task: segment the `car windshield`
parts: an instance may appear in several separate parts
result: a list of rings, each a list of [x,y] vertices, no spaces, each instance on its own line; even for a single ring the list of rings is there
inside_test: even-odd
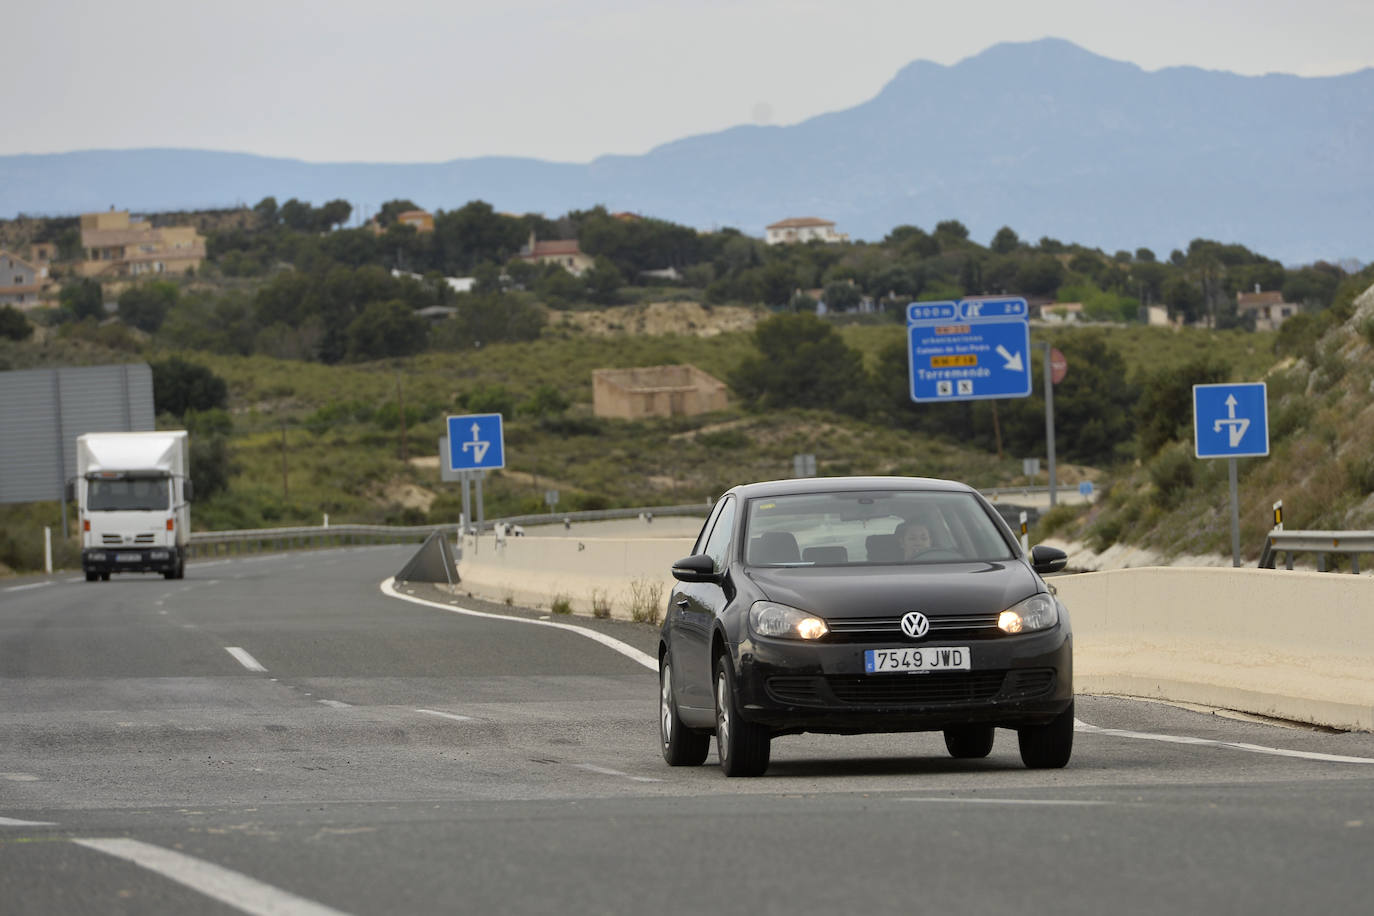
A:
[[[166,510],[169,506],[170,493],[167,478],[126,478],[122,479],[96,479],[89,481],[87,497],[87,508],[92,511],[155,510]]]
[[[751,499],[746,520],[746,563],[751,566],[780,567],[956,562],[969,561],[1004,561],[1014,558],[1013,549],[982,505],[971,493],[932,491],[893,491],[885,492],[833,492]]]

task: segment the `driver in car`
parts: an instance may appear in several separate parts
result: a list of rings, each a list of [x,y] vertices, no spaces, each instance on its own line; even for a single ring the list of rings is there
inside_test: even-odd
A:
[[[932,545],[932,537],[929,527],[919,522],[909,521],[898,525],[894,532],[903,551],[903,557],[906,561],[915,559],[921,554],[931,549]]]

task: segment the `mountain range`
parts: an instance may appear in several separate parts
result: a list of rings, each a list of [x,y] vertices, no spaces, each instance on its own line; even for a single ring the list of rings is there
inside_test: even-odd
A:
[[[921,60],[904,67],[872,100],[787,126],[741,126],[673,141],[641,155],[603,156],[583,165],[510,157],[485,157],[430,164],[318,163],[229,152],[151,149],[0,156],[0,216],[69,214],[112,207],[145,212],[252,204],[269,195],[321,203],[339,197],[373,209],[389,199],[407,198],[428,209],[452,209],[478,198],[505,212],[542,212],[550,217],[600,204],[701,228],[735,227],[757,237],[768,224],[790,216],[823,216],[856,239],[879,240],[896,226],[959,219],[984,243],[1005,224],[1030,241],[1046,236],[1115,251],[1146,246],[1163,255],[1197,237],[1240,243],[1290,264],[1347,258],[1374,260],[1374,68],[1331,77],[1245,76],[1184,66],[1148,72],[1135,65],[1104,58],[1061,39],[1001,44],[949,67]]]

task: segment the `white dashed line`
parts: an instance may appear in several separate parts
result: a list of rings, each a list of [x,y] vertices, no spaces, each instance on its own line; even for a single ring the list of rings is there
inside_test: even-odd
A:
[[[6,593],[12,592],[16,592],[40,588],[56,584],[51,581],[45,581],[43,582],[33,583],[24,585],[7,587],[1,590]]]
[[[612,769],[589,764],[573,764],[573,767],[597,774],[625,778],[636,782],[653,783],[662,782],[661,779],[631,775],[623,772]]]
[[[445,718],[456,721],[472,721],[472,717],[432,710],[419,708],[414,711],[428,715]]]
[[[265,916],[290,913],[294,916],[342,916],[339,911],[280,889],[242,874],[187,855],[132,839],[113,838],[109,839],[74,839],[75,844],[128,861],[244,912]]]
[[[52,822],[40,822],[0,817],[0,826],[13,827],[44,826],[57,826]]]
[[[39,781],[40,777],[34,774],[19,772],[4,772],[0,774],[0,779],[15,782],[28,782]]]
[[[250,654],[240,647],[225,647],[225,651],[227,652],[245,668],[251,671],[258,672],[265,672],[268,670]]]
[[[316,702],[337,709],[346,709],[353,708],[351,704],[341,701],[330,699],[320,699]]]
[[[1374,758],[1337,755],[1279,748],[1243,743],[1199,738],[1188,736],[1177,736],[1097,727],[1075,719],[1075,730],[1084,733],[1186,745],[1214,747],[1272,756],[1286,757],[1326,762],[1361,764],[1374,764]]]
[[[1082,800],[1034,799],[992,798],[923,797],[907,797],[897,799],[903,802],[927,803],[974,804],[1020,806],[1089,806],[1110,805],[1115,803],[1106,801]]]

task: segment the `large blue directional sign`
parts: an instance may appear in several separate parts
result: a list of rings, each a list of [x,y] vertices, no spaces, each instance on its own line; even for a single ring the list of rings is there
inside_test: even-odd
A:
[[[448,441],[448,461],[450,470],[457,471],[499,469],[504,467],[504,448],[502,415],[498,413],[447,417]]]
[[[1030,352],[1027,301],[1022,297],[933,302],[913,302],[907,307],[910,395],[915,402],[929,402],[1024,397],[1031,393]]]
[[[1226,458],[1264,456],[1269,454],[1267,419],[1267,392],[1265,383],[1241,383],[1237,384],[1206,384],[1193,386],[1195,453],[1198,458]]]

